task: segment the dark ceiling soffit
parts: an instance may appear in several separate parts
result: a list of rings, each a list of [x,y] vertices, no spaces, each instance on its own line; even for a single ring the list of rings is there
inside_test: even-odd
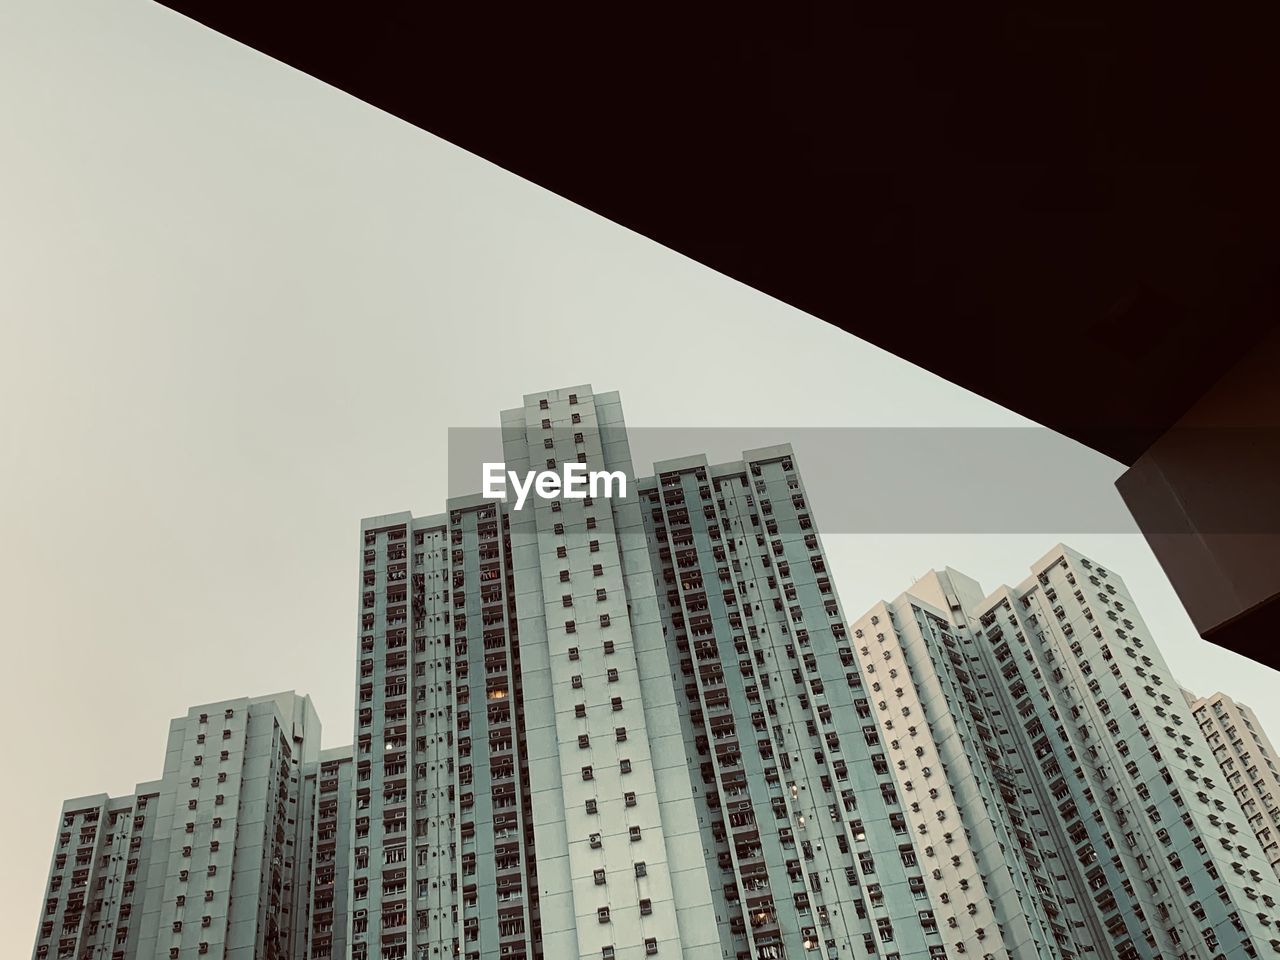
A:
[[[586,5],[445,12],[436,5],[306,8],[162,0],[169,7],[652,239],[1126,463],[1131,463],[1274,323],[1280,243],[1275,232],[1280,160],[1263,118],[1280,76],[1263,28],[1225,14],[1100,4],[1063,13],[969,8],[898,14],[812,5],[647,10],[646,19],[612,20]]]

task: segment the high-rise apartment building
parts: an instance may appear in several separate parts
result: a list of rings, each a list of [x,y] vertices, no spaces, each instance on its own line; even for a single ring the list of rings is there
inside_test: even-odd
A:
[[[973,953],[978,926],[989,936],[994,926],[1011,955],[1042,948],[1046,928],[1058,946],[1122,959],[1249,957],[1280,951],[1272,913],[1280,889],[1256,837],[1229,824],[1243,819],[1237,798],[1221,777],[1209,745],[1118,575],[1061,545],[1033,566],[1033,577],[984,597],[975,583],[952,571],[930,575],[892,604],[880,604],[854,625],[854,642],[892,768],[910,808],[911,830],[929,841],[929,875],[948,897],[944,923],[957,937],[948,947]]]
[[[209,955],[327,960],[630,960],[654,956],[714,960],[981,958],[1242,958],[1280,951],[1273,911],[1280,889],[1238,801],[1117,575],[1062,546],[1050,551],[1024,583],[989,594],[955,570],[934,573],[852,622],[841,607],[795,455],[787,445],[753,450],[726,464],[695,456],[661,462],[644,478],[634,471],[618,397],[581,387],[530,395],[501,418],[503,457],[516,474],[577,463],[626,476],[626,495],[531,497],[524,503],[458,495],[437,515],[392,514],[365,519],[359,533],[354,736],[351,748],[319,752],[314,715],[275,697],[227,704],[236,716],[274,717],[279,738],[256,741],[253,765],[193,740],[218,724],[176,720],[165,777],[129,798],[69,801],[66,844],[93,817],[117,816],[111,841],[140,847],[133,889],[147,890],[145,920],[123,936],[118,960]],[[181,882],[172,876],[213,838],[199,793],[183,844],[180,807],[215,763],[252,769],[294,815],[277,831],[278,808],[237,814],[260,863],[256,888],[246,880],[234,924],[215,908],[223,894],[194,862]],[[85,911],[53,889],[37,956],[80,957],[98,941],[78,940]],[[184,907],[193,894],[215,905],[197,914]],[[268,852],[282,870],[264,880]],[[131,819],[145,805],[164,817]]]
[[[310,818],[310,871],[300,919],[310,931],[299,939],[301,949],[294,952],[296,960],[347,957],[353,924],[363,926],[366,922],[364,914],[352,910],[350,900],[350,871],[354,817],[353,762],[351,747],[322,750],[317,761],[305,767],[302,809]]]
[[[792,453],[786,446],[746,452],[740,461],[716,466],[699,457],[659,463],[652,478],[635,480],[617,396],[578,388],[533,395],[501,418],[506,466],[518,473],[571,461],[632,477],[626,497],[529,501],[522,510],[476,496],[453,499],[444,514],[419,519],[403,514],[366,519],[362,530],[355,834],[354,896],[370,920],[366,937],[353,936],[352,957],[428,956],[457,947],[466,960],[522,956],[627,958],[649,956],[776,958],[805,954],[946,955],[891,774],[864,735],[854,699],[862,681],[847,646],[848,634]]]
[[[352,957],[420,957],[456,951],[467,960],[489,957],[649,956],[721,957],[687,760],[676,720],[675,695],[635,486],[622,499],[531,500],[522,511],[476,496],[454,498],[444,514],[418,519],[405,514],[367,519],[363,526],[356,754],[354,902],[367,911],[368,933],[353,935]],[[528,397],[523,408],[502,415],[506,467],[517,471],[570,459],[633,476],[617,399],[580,389]]]
[[[1249,829],[1257,838],[1273,870],[1280,876],[1280,773],[1277,769],[1277,753],[1252,709],[1220,692],[1203,698],[1188,695],[1193,715],[1207,739],[1214,758],[1241,807]]]
[[[125,960],[209,956],[240,960],[294,960],[305,956],[306,900],[298,895],[307,888],[312,819],[301,805],[303,768],[318,757],[320,726],[309,698],[287,693],[204,705],[171,722],[162,778],[138,786],[132,796],[115,799],[100,794],[65,802],[47,887],[45,908],[34,951],[36,960]]]

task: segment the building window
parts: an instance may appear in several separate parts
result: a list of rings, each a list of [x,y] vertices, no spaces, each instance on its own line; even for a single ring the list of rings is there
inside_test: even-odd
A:
[[[617,712],[622,710],[623,706],[623,702],[621,697],[613,697],[611,700],[611,706],[613,711]]]
[[[625,727],[618,727],[615,731],[616,742],[623,742],[627,740],[627,731]]]
[[[605,871],[602,869],[595,869],[593,872],[593,877],[595,885],[605,885]]]
[[[603,567],[599,564],[595,564],[593,567],[593,576],[598,577],[603,575]]]
[[[579,749],[587,749],[590,745],[589,736],[586,734],[580,734],[578,737],[578,745]],[[583,779],[589,779],[588,777]]]
[[[647,874],[647,867],[645,861],[640,861],[634,863],[634,870],[636,878],[645,877]]]
[[[583,781],[590,781],[594,779],[592,766],[588,765],[581,768],[581,774]]]
[[[614,641],[610,640],[606,640],[603,644],[603,651],[606,655],[614,653],[615,647]]]
[[[644,898],[639,901],[640,913],[646,916],[652,914],[652,902],[650,898]]]
[[[579,648],[575,647],[570,647],[568,650],[568,656],[571,661],[578,661],[580,657],[579,654]]]
[[[632,767],[630,759],[624,758],[620,760],[620,773],[627,774],[631,773]]]
[[[633,825],[629,827],[629,837],[632,842],[638,842],[641,838],[641,828],[637,825]]]
[[[562,569],[559,574],[560,582],[570,582],[570,572],[566,569]]]
[[[589,548],[590,552],[599,552],[599,540],[593,540],[589,542]]]
[[[586,704],[580,703],[575,705],[575,716],[578,718],[586,718]]]
[[[634,807],[637,805],[637,801],[635,792],[624,792],[624,802],[626,807]]]
[[[571,634],[576,633],[576,621],[570,620],[565,622],[565,632]]]
[[[582,679],[581,675],[574,675],[571,679],[571,686],[575,689],[582,689]]]
[[[891,919],[882,917],[877,919],[877,928],[881,942],[893,942],[894,936]]]
[[[618,672],[616,668],[610,668],[607,672],[607,681],[611,683],[618,681]]]
[[[586,813],[593,815],[597,813],[598,805],[596,798],[588,798],[585,803],[585,807]]]
[[[598,833],[593,833],[589,835],[589,844],[592,849],[600,849],[602,845],[601,840],[601,835]]]
[[[650,937],[645,939],[645,951],[646,955],[656,955],[658,952],[658,944],[656,938]]]
[[[610,615],[607,613],[599,615],[599,623],[602,628],[610,626]]]
[[[609,906],[603,906],[598,908],[597,914],[599,923],[610,923]]]

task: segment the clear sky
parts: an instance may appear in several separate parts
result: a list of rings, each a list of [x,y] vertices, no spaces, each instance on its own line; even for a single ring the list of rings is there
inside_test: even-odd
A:
[[[1027,426],[1013,414],[667,250],[146,0],[8,0],[0,5],[0,628],[7,655],[0,708],[5,737],[0,943],[31,944],[62,799],[102,791],[122,793],[160,773],[167,720],[195,703],[293,688],[314,696],[329,746],[351,741],[359,518],[399,510],[440,512],[446,494],[448,429],[491,426],[527,392],[579,383],[620,392],[631,427],[768,427],[781,439],[809,428]],[[1025,578],[1029,564],[1062,539],[1123,575],[1178,678],[1202,693],[1221,688],[1252,705],[1275,737],[1280,731],[1276,674],[1200,641],[1140,536],[1047,530],[1020,534],[842,533],[824,537],[847,615],[897,594],[932,566],[952,565],[991,587]],[[1061,457],[1098,481],[1090,496],[1104,512],[1118,507],[1108,485],[1121,468],[1063,439]],[[839,508],[840,484],[805,473],[818,521]],[[692,452],[636,446],[637,461]],[[894,466],[883,459],[859,462],[859,471],[878,477]],[[940,468],[939,492],[964,480]]]

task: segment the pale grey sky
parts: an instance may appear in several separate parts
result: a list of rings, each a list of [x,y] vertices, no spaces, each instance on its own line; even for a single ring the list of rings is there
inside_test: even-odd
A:
[[[446,489],[445,446],[450,426],[490,426],[526,392],[579,382],[621,392],[631,426],[1025,426],[1021,418],[583,210],[291,69],[143,0],[5,0],[0,8],[0,632],[9,656],[0,703],[6,739],[0,941],[26,949],[34,935],[61,799],[100,791],[123,793],[160,772],[167,719],[197,702],[292,688],[313,695],[331,746],[351,740],[358,519],[381,512],[441,510]],[[904,589],[930,566],[953,565],[991,587],[1024,578],[1029,564],[1063,537],[1124,576],[1177,675],[1203,692],[1220,687],[1249,702],[1279,735],[1275,674],[1200,642],[1140,536],[1043,534],[826,536],[841,597],[850,616]],[[769,388],[743,389],[752,372],[774,371]],[[1063,440],[1064,455],[1093,456]]]

